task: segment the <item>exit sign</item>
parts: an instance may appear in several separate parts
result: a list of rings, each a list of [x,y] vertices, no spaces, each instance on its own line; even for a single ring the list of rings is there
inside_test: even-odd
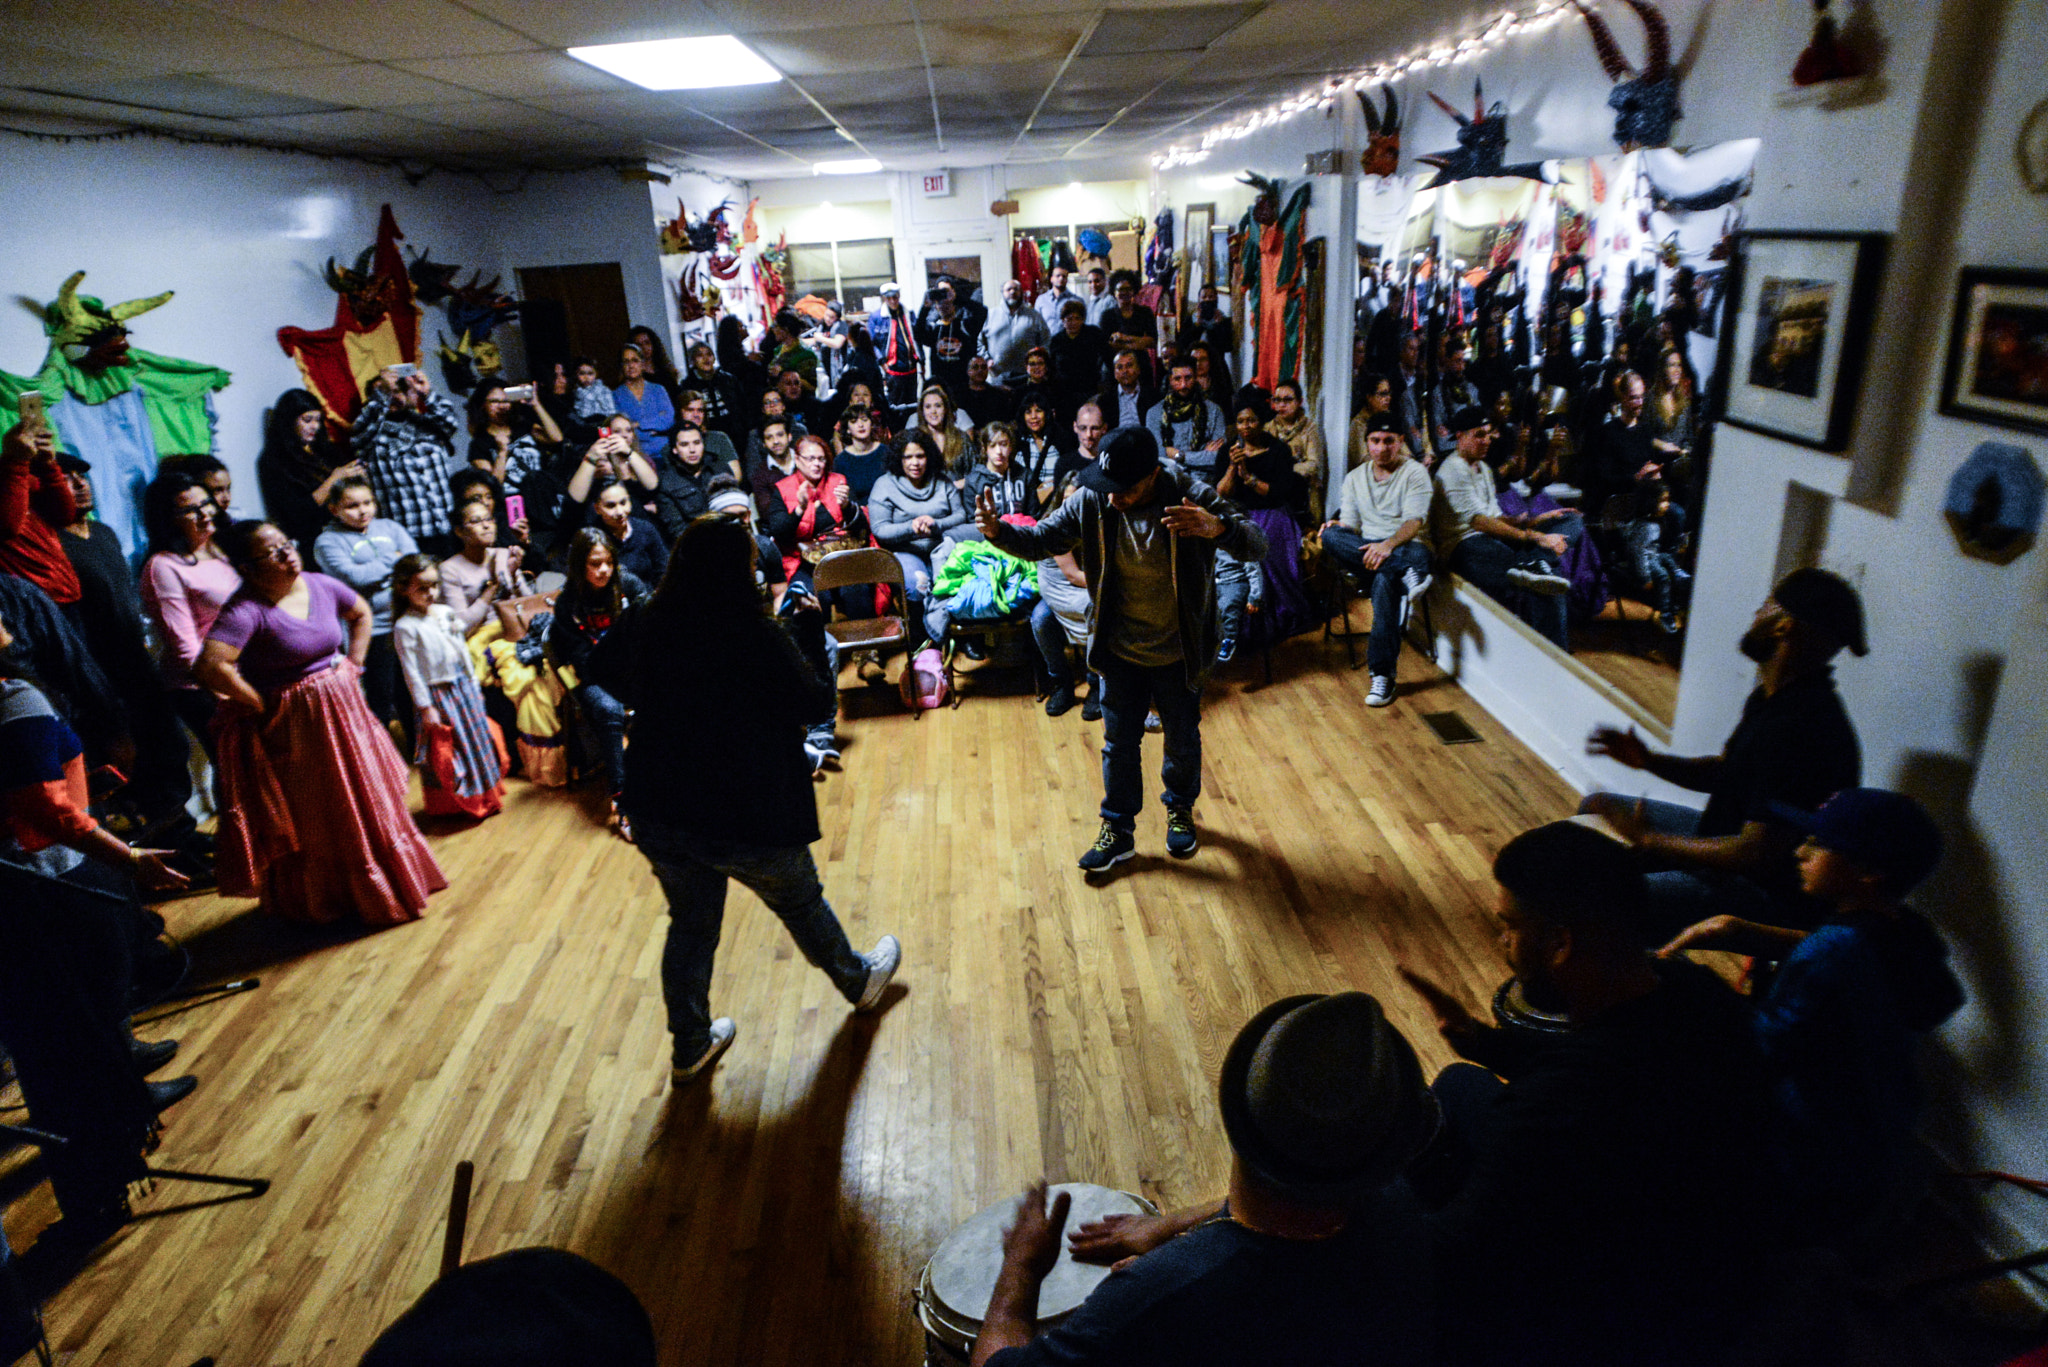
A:
[[[922,193],[924,197],[946,197],[951,195],[950,173],[943,171],[922,174]]]

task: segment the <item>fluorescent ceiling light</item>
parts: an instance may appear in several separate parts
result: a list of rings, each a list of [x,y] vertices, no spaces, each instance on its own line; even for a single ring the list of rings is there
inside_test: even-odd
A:
[[[877,159],[868,158],[864,159],[832,160],[814,163],[814,173],[829,175],[844,175],[872,173],[881,170],[881,163]]]
[[[769,83],[781,80],[781,74],[731,34],[568,48],[571,57],[650,90],[702,89]]]

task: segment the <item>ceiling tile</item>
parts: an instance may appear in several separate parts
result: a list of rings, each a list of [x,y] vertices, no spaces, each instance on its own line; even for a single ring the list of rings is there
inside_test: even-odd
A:
[[[205,76],[186,74],[155,75],[114,81],[72,79],[61,69],[50,76],[44,90],[155,113],[176,113],[219,119],[262,117],[317,112],[336,108],[335,104],[220,82]]]
[[[923,68],[914,25],[906,23],[754,35],[748,42],[764,58],[792,77],[912,70]]]
[[[391,107],[387,113],[442,126],[474,130],[492,130],[521,135],[556,128],[577,128],[594,132],[595,125],[556,113],[537,110],[514,102],[484,99]]]
[[[216,78],[238,85],[340,105],[370,108],[475,98],[472,92],[375,63],[358,62],[329,66],[221,73]]]
[[[1054,99],[1096,98],[1099,103],[1105,96],[1116,99],[1109,111],[1152,88],[1177,77],[1194,65],[1198,59],[1196,55],[1175,53],[1155,54],[1082,57],[1069,64],[1054,94]]]
[[[932,84],[941,99],[951,97],[975,99],[996,91],[1006,94],[1028,93],[1032,102],[1048,87],[1059,73],[1061,65],[1055,61],[969,67],[939,67],[932,71]]]
[[[772,110],[798,108],[815,112],[815,105],[785,81],[777,84],[682,91],[674,92],[683,105],[731,122],[741,122]]]
[[[401,7],[390,0],[195,0],[212,9],[274,32],[372,60],[418,60],[478,53],[515,51],[543,46],[527,36],[483,18],[447,0],[407,0]],[[247,62],[232,64],[238,70],[267,63]],[[303,60],[291,64],[312,64]]]
[[[610,74],[556,52],[530,51],[467,56],[395,63],[405,71],[453,85],[508,98],[522,99],[546,95],[629,90],[636,88]]]
[[[897,102],[928,98],[928,87],[925,72],[921,69],[890,72],[875,72],[807,77],[801,83],[804,89],[829,108],[866,105],[881,102]]]
[[[1010,19],[950,20],[922,25],[932,67],[978,66],[1040,60],[1060,61],[1076,46],[1086,28],[1088,15],[1062,14]]]
[[[746,34],[800,31],[818,27],[819,14],[804,6],[789,4],[782,0],[719,0],[718,13],[730,23],[730,33]],[[830,9],[829,22],[839,27],[874,27],[909,23],[912,19],[912,10],[908,0],[838,0]]]
[[[1168,16],[1152,10],[1111,9],[1105,12],[1083,51],[1084,56],[1199,50],[1259,12],[1259,4],[1208,4],[1177,9]]]
[[[316,36],[304,43],[193,5],[161,0],[97,0],[89,6],[53,0],[6,0],[0,8],[8,33],[33,35],[38,44],[99,59],[130,62],[150,72],[204,72],[318,64],[335,60],[336,53]]]
[[[561,47],[615,43],[727,33],[733,30],[699,0],[578,0],[571,5],[558,0],[466,0],[468,7],[549,46]]]

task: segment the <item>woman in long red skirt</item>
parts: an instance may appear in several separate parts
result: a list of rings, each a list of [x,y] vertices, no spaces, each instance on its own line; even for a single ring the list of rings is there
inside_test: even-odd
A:
[[[358,683],[372,630],[369,607],[350,587],[321,574],[302,572],[297,550],[283,532],[269,522],[243,522],[230,527],[218,542],[242,577],[242,587],[224,607],[209,634],[194,675],[225,701],[217,720],[218,765],[226,801],[215,863],[221,892],[258,897],[267,911],[294,920],[329,922],[353,915],[369,925],[391,925],[418,918],[430,895],[448,884],[407,810],[407,768],[369,709]]]

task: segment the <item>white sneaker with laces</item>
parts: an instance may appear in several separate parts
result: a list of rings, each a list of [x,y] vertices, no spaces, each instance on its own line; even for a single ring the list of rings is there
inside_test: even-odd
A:
[[[692,1064],[672,1067],[671,1085],[681,1086],[708,1072],[733,1042],[736,1035],[736,1024],[731,1018],[721,1017],[714,1020],[709,1027],[710,1042],[703,1054]]]
[[[1390,675],[1376,675],[1372,678],[1367,700],[1368,707],[1384,707],[1395,701],[1395,678]]]
[[[1433,582],[1433,577],[1430,573],[1410,567],[1403,572],[1404,595],[1407,600],[1412,601],[1418,598],[1430,588]]]
[[[1517,587],[1529,592],[1549,596],[1557,596],[1567,593],[1571,588],[1570,580],[1551,571],[1541,561],[1531,561],[1526,564],[1514,566],[1506,572],[1506,578]]]
[[[901,946],[896,936],[884,934],[872,950],[861,956],[868,967],[867,983],[854,1007],[856,1013],[869,1013],[876,1009],[900,964]]]

